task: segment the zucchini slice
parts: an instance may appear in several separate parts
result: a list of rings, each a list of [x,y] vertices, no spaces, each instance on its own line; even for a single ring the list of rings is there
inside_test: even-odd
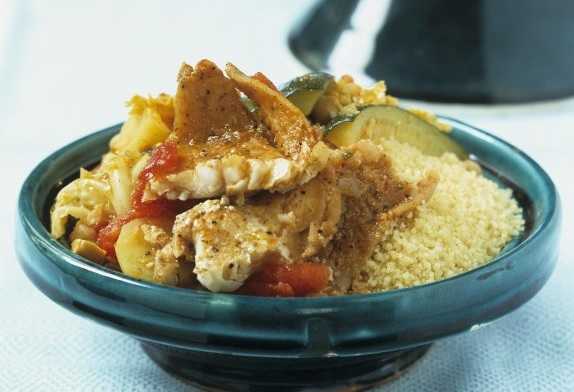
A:
[[[462,160],[468,159],[468,153],[457,143],[446,134],[408,111],[395,106],[379,105],[365,107],[358,114],[347,116],[340,116],[335,118],[325,127],[326,139],[340,147],[354,143],[361,139],[369,139],[376,143],[383,139],[394,139],[400,142],[407,143],[417,148],[427,155],[440,156],[446,152],[451,152],[457,155]]]
[[[242,102],[242,103],[249,113],[256,113],[258,110],[259,109],[256,103],[249,98],[245,96],[241,96],[240,98]]]
[[[323,95],[330,83],[332,83],[334,79],[332,75],[321,72],[316,72],[303,75],[293,79],[285,84],[281,90],[282,94],[286,97],[302,111],[307,116],[309,116],[318,100]]]

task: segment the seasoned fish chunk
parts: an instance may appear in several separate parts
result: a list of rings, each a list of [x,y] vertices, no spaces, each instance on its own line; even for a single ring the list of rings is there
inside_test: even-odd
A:
[[[223,195],[239,195],[264,190],[279,192],[286,192],[301,184],[305,183],[314,177],[331,163],[342,158],[340,151],[332,150],[322,143],[316,145],[307,160],[303,162],[290,160],[284,157],[276,150],[271,148],[259,139],[248,135],[226,135],[227,141],[218,140],[213,148],[202,149],[196,146],[185,146],[188,156],[198,156],[196,163],[191,167],[163,177],[151,179],[148,188],[149,199],[164,196],[169,199],[183,200],[216,197]]]
[[[226,70],[233,80],[228,79],[216,65],[207,60],[203,60],[194,68],[184,63],[180,72],[178,90],[175,100],[175,133],[169,138],[178,142],[178,153],[182,161],[179,170],[163,177],[150,179],[147,189],[147,199],[162,197],[182,200],[243,194],[263,190],[285,192],[312,179],[332,161],[339,158],[340,154],[320,141],[318,132],[308,121],[302,112],[271,86],[261,81],[261,76],[250,78],[229,63]],[[243,104],[236,88],[244,92],[259,106],[258,115],[262,118],[263,125],[249,113]]]
[[[222,72],[215,64],[208,60],[202,60],[193,69],[190,65],[183,63],[178,75],[178,86],[175,101],[175,110],[174,129],[179,140],[185,143],[205,143],[211,136],[219,136],[231,130],[238,131],[244,131],[257,127],[256,123],[240,100],[239,95],[232,82],[224,76]]]
[[[231,63],[226,65],[226,72],[233,81],[239,90],[243,92],[259,106],[259,112],[262,120],[272,133],[274,143],[283,154],[295,160],[305,159],[310,155],[312,148],[319,140],[318,132],[309,122],[301,110],[292,103],[279,92],[268,84],[260,80],[261,76],[257,78],[247,76]]]
[[[264,263],[271,260],[281,260],[285,262],[291,262],[315,255],[335,235],[341,212],[341,198],[332,173],[325,173],[310,181],[299,189],[283,194],[269,194],[257,196],[243,205],[232,205],[225,199],[205,201],[177,217],[173,228],[174,238],[169,246],[176,258],[192,247],[195,253],[195,272],[200,283],[211,291],[220,292],[228,292],[237,290],[250,275]]]
[[[263,222],[259,216],[251,214],[246,214],[239,208],[229,205],[220,200],[209,200],[195,207],[189,212],[178,216],[174,228],[176,249],[180,249],[185,246],[190,246],[182,243],[184,230],[190,232],[195,252],[195,267],[194,271],[202,285],[215,292],[223,292],[235,291],[265,257],[284,251],[279,235]]]

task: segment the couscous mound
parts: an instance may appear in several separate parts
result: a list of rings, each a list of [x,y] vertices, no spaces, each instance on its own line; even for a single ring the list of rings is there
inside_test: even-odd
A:
[[[404,180],[417,182],[430,170],[440,173],[440,179],[432,198],[419,208],[417,217],[409,223],[404,223],[400,229],[394,231],[380,243],[366,264],[355,275],[352,290],[356,293],[368,293],[414,286],[447,278],[470,270],[491,261],[512,238],[521,232],[524,226],[522,211],[513,197],[510,189],[501,189],[492,181],[484,177],[476,164],[470,161],[461,161],[453,154],[448,153],[440,157],[429,156],[408,145],[391,140],[382,141],[382,146],[391,158],[396,172],[400,173]]]

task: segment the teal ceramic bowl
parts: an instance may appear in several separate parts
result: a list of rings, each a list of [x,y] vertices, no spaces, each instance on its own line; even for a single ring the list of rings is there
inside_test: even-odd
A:
[[[39,164],[26,179],[20,194],[18,210],[16,248],[24,271],[35,285],[52,300],[78,314],[125,333],[139,340],[145,352],[159,365],[170,372],[206,388],[236,390],[293,390],[343,388],[362,389],[397,375],[422,355],[434,341],[474,329],[513,311],[533,297],[547,281],[557,261],[561,214],[558,195],[548,175],[530,158],[521,151],[492,135],[452,119],[444,119],[454,126],[452,136],[462,144],[485,169],[486,174],[503,186],[511,187],[523,208],[527,224],[524,233],[510,244],[489,264],[458,276],[430,284],[378,294],[314,298],[260,298],[227,294],[219,294],[161,286],[132,279],[75,255],[50,236],[47,229],[50,206],[58,189],[78,173],[79,168],[94,165],[106,150],[108,141],[120,129],[118,125],[87,136],[57,151]]]

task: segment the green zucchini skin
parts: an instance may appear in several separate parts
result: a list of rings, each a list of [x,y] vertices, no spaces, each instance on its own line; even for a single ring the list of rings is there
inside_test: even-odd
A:
[[[327,73],[321,72],[313,72],[295,78],[286,83],[281,89],[282,94],[286,97],[301,110],[307,116],[309,116],[318,100],[319,100],[329,86],[334,80],[333,76]]]
[[[362,108],[357,114],[335,117],[330,123],[325,126],[325,138],[339,146],[353,143],[361,139],[368,138],[375,143],[382,138],[395,140],[412,145],[428,155],[440,156],[446,152],[451,152],[457,155],[462,160],[468,159],[468,153],[457,143],[445,133],[407,110],[395,106],[383,105],[375,105]],[[376,126],[371,125],[374,120]]]
[[[242,102],[242,103],[249,113],[256,113],[258,110],[259,109],[256,103],[249,98],[245,96],[241,96],[240,98]]]

